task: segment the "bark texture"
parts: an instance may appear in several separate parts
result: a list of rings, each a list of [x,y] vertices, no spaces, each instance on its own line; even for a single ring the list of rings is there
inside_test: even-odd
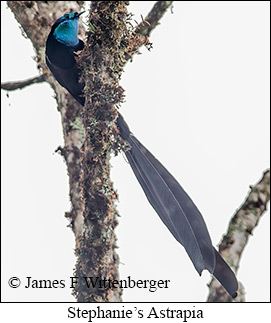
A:
[[[150,12],[149,13],[143,21],[138,25],[135,32],[144,36],[150,36],[151,33],[154,28],[158,25],[160,20],[163,16],[167,10],[168,8],[172,6],[173,1],[157,1]]]
[[[81,57],[82,77],[85,81],[85,93],[86,101],[83,116],[83,122],[85,130],[85,137],[82,149],[82,171],[81,178],[84,207],[84,230],[77,249],[78,259],[76,271],[76,277],[96,277],[103,279],[118,280],[118,257],[115,251],[116,245],[116,238],[114,230],[118,223],[117,218],[117,212],[113,203],[118,198],[110,178],[110,155],[116,143],[116,134],[115,121],[117,114],[115,106],[121,103],[123,98],[123,89],[118,85],[124,61],[123,57],[129,41],[129,32],[126,22],[128,14],[125,1],[96,1],[91,3],[89,14],[89,28],[86,45]],[[118,287],[114,289],[96,287],[90,290],[82,278],[74,291],[79,302],[105,302],[120,301],[122,291]]]
[[[60,152],[66,161],[70,187],[69,191],[71,203],[71,210],[65,214],[71,220],[71,224],[77,240],[79,238],[82,220],[83,206],[81,198],[81,191],[79,183],[80,169],[80,149],[82,145],[84,136],[84,132],[80,117],[81,106],[77,103],[63,87],[59,85],[47,68],[45,61],[45,44],[52,25],[56,19],[62,16],[63,12],[80,11],[84,2],[80,1],[8,1],[7,4],[12,11],[21,28],[23,35],[30,39],[36,52],[37,67],[42,73],[42,78],[51,85],[54,91],[58,107],[61,117],[64,141],[64,147],[60,147],[56,150]],[[19,84],[21,88],[27,85],[24,81]],[[82,35],[82,25],[80,25],[80,32]]]
[[[44,82],[46,78],[45,74],[43,74],[36,77],[21,81],[1,83],[1,89],[3,89],[9,91],[13,91],[19,89],[23,89],[23,88],[33,84],[36,84]]]
[[[219,246],[219,252],[231,267],[234,272],[237,273],[239,266],[241,256],[255,227],[258,225],[260,219],[266,210],[270,197],[270,170],[266,170],[260,180],[256,185],[252,186],[248,195],[244,202],[236,212],[230,221],[228,229]],[[209,285],[210,291],[208,302],[241,302],[245,301],[245,294],[243,286],[239,282],[238,296],[235,300],[231,298],[217,280],[214,277]]]

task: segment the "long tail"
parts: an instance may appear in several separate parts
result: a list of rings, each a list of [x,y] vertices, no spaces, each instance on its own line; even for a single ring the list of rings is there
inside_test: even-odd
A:
[[[235,276],[233,272],[213,246],[204,220],[201,214],[191,199],[175,179],[165,168],[137,139],[130,131],[128,126],[121,115],[119,115],[117,122],[121,137],[128,142],[130,147],[125,153],[134,173],[138,180],[147,198],[161,219],[173,235],[184,247],[196,269],[200,275],[205,268],[217,278],[231,296],[236,298],[237,294],[238,284]]]

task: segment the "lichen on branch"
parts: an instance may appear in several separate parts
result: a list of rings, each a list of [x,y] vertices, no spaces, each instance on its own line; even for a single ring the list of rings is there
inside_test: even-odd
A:
[[[128,44],[130,31],[126,23],[128,14],[125,1],[99,1],[91,3],[89,14],[89,28],[85,47],[80,57],[80,62],[82,70],[82,79],[85,83],[85,95],[86,101],[82,117],[85,130],[85,139],[81,150],[82,154],[81,165],[82,170],[81,175],[82,197],[84,205],[84,228],[79,247],[77,248],[78,258],[76,277],[97,277],[109,279],[118,279],[118,257],[115,251],[116,245],[116,238],[114,230],[118,223],[117,219],[118,215],[114,205],[117,196],[110,178],[110,155],[116,142],[117,129],[114,122],[118,115],[116,108],[123,100],[124,91],[119,82],[123,69],[125,52]],[[122,292],[120,288],[113,289],[91,290],[85,285],[79,284],[74,291],[78,301],[86,302],[103,301],[120,301]]]

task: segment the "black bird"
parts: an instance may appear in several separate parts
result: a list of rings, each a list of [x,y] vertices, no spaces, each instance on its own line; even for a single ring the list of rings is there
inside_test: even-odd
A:
[[[205,223],[201,214],[191,199],[180,185],[161,163],[146,149],[130,131],[128,126],[121,115],[119,114],[117,121],[117,125],[120,132],[120,136],[129,143],[129,148],[125,153],[132,169],[140,184],[148,200],[164,223],[176,239],[183,245],[189,256],[194,266],[200,275],[205,268],[217,278],[227,291],[233,298],[237,296],[238,284],[234,273],[213,246]],[[78,19],[82,13],[72,12],[74,13],[66,13],[54,23],[52,27],[46,43],[46,62],[53,75],[60,84],[67,89],[74,98],[83,106],[85,101],[83,95],[84,84],[78,81],[79,70],[76,64],[76,52],[83,49],[84,45],[83,41],[78,38]]]
[[[76,56],[75,52],[83,49],[84,45],[83,41],[77,38],[78,30],[78,20],[82,13],[72,12],[74,13],[67,13],[62,17],[56,20],[46,41],[46,61],[47,65],[58,82],[69,91],[72,96],[81,104],[84,105],[84,98],[82,95],[84,84],[78,82],[78,70],[75,57]]]

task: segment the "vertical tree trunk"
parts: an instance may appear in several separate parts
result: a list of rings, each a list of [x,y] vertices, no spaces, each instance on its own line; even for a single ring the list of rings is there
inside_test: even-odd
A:
[[[81,11],[84,1],[7,1],[8,5],[13,12],[23,31],[32,42],[36,52],[36,60],[39,68],[43,73],[41,79],[49,83],[55,91],[56,99],[61,116],[65,146],[57,149],[66,160],[70,186],[71,211],[66,213],[71,222],[71,226],[75,234],[76,242],[76,254],[78,258],[74,274],[79,278],[78,283],[74,290],[74,294],[78,301],[84,302],[103,301],[120,301],[122,291],[118,288],[89,288],[83,277],[94,277],[100,279],[118,279],[118,268],[119,260],[115,251],[116,245],[116,238],[114,230],[118,223],[117,218],[117,212],[114,205],[117,196],[110,179],[110,154],[118,151],[122,142],[117,137],[118,131],[115,126],[115,120],[117,116],[116,108],[123,98],[123,89],[118,85],[123,66],[142,44],[149,45],[146,35],[142,35],[140,30],[136,33],[128,22],[129,18],[126,7],[129,1],[92,1],[90,11],[88,37],[85,48],[80,60],[83,72],[82,77],[85,82],[86,105],[83,109],[70,95],[66,90],[57,83],[45,65],[45,42],[54,21],[66,12]],[[148,31],[148,34],[156,25],[172,2],[157,2],[150,16],[150,21],[157,20]],[[144,21],[138,26],[151,25]],[[81,27],[78,34],[83,34]]]
[[[114,280],[119,278],[118,271],[118,257],[115,251],[116,245],[116,238],[114,230],[118,223],[117,218],[117,212],[113,204],[117,197],[110,179],[110,155],[116,143],[116,136],[115,121],[117,114],[115,107],[123,100],[123,90],[119,85],[119,80],[121,75],[125,51],[129,36],[129,32],[126,25],[127,14],[126,3],[122,1],[95,1],[91,3],[87,44],[81,56],[82,74],[86,85],[85,89],[86,101],[83,116],[83,122],[85,130],[85,139],[82,148],[82,174],[81,178],[84,208],[84,225],[82,237],[77,249],[78,259],[76,271],[76,277],[96,277],[100,280],[107,279]],[[78,301],[84,302],[103,301],[121,301],[121,288],[89,288],[82,278],[75,290]]]
[[[83,206],[81,198],[81,190],[79,182],[80,168],[80,148],[83,142],[83,129],[80,117],[81,107],[62,86],[59,85],[47,68],[45,61],[45,44],[52,25],[56,19],[62,16],[63,12],[80,11],[84,3],[83,1],[8,1],[7,3],[24,32],[33,44],[36,54],[37,67],[42,71],[44,80],[50,84],[54,90],[58,107],[61,117],[64,141],[64,147],[59,147],[58,150],[65,159],[67,166],[67,170],[69,177],[69,192],[71,203],[71,211],[66,213],[71,222],[71,226],[74,232],[77,241],[80,237],[82,220]],[[79,31],[82,35],[82,24]]]

